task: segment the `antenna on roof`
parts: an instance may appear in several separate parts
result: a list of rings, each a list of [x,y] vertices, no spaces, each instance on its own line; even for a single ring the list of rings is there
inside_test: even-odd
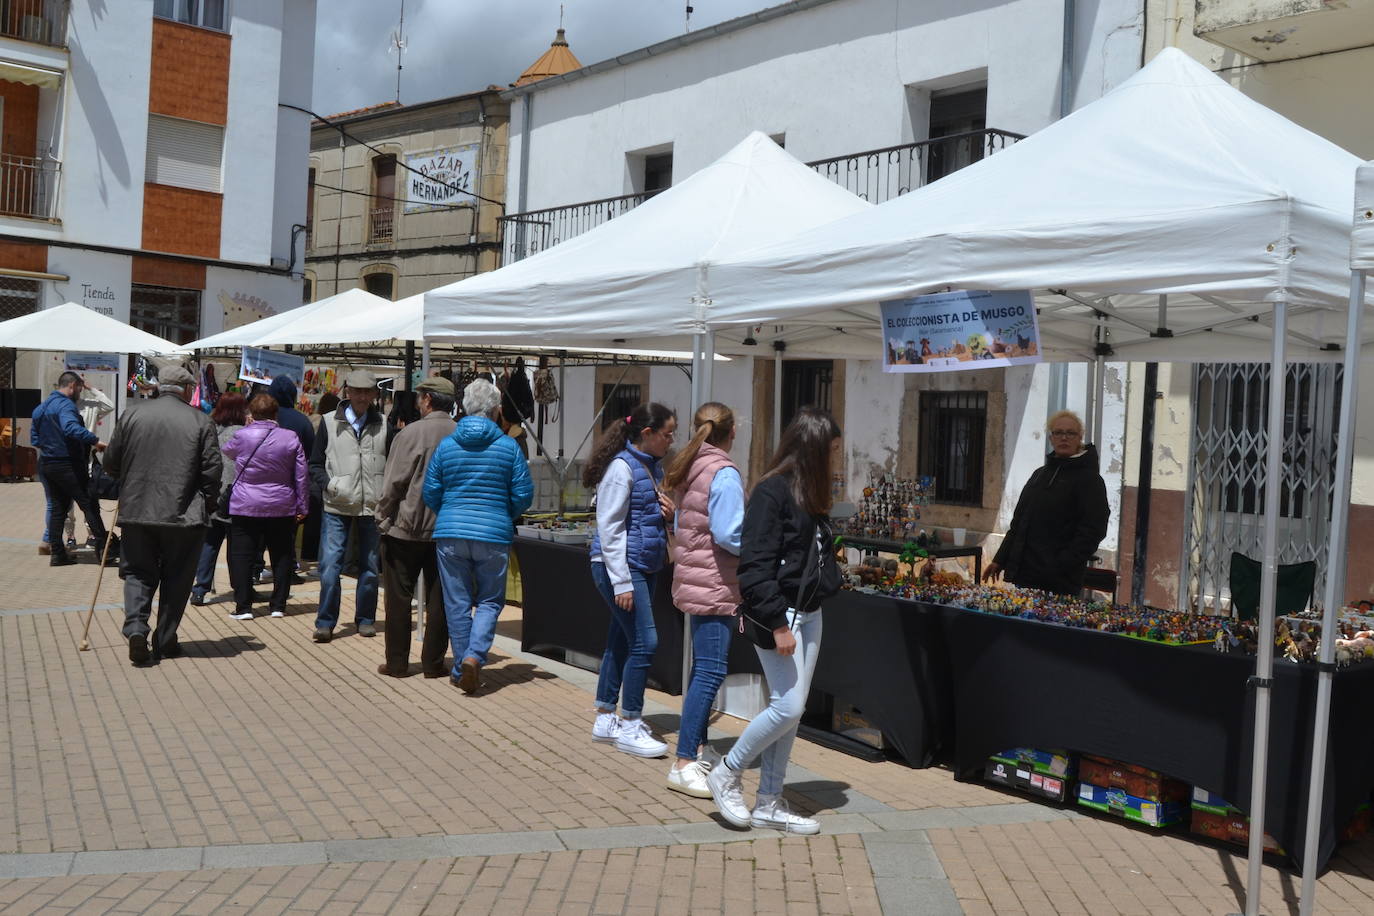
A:
[[[690,20],[695,8],[689,3],[685,6],[685,31],[690,32],[691,28]]]
[[[394,51],[397,55],[396,96],[396,103],[400,105],[401,97],[401,75],[403,68],[403,55],[407,45],[407,41],[404,32],[404,10],[405,0],[400,0],[400,15],[398,28],[391,33],[388,51]]]

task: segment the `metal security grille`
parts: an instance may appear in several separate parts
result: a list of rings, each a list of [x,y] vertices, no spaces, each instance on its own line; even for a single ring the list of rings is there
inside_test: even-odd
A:
[[[921,391],[919,414],[919,452],[918,473],[935,478],[934,500],[938,502],[974,506],[982,506],[987,403],[987,392],[947,392]]]
[[[131,292],[131,325],[176,343],[186,343],[196,340],[200,335],[201,291],[137,285],[133,285]]]
[[[10,320],[38,311],[40,288],[38,281],[4,277],[0,277],[0,321]],[[12,388],[11,370],[14,351],[8,349],[0,350],[0,388]]]
[[[1184,575],[1180,577],[1179,607],[1227,611],[1230,602],[1229,571],[1233,551],[1258,560],[1263,557],[1263,515],[1267,497],[1265,475],[1270,367],[1265,364],[1203,364],[1195,367],[1193,391],[1195,411],[1185,515]],[[1285,409],[1278,551],[1281,565],[1316,560],[1316,596],[1321,594],[1327,569],[1326,555],[1342,367],[1332,364],[1295,364],[1287,367],[1284,387]]]
[[[616,420],[628,416],[642,401],[641,387],[636,384],[602,384],[601,399],[605,406],[601,420],[601,431],[605,430]]]

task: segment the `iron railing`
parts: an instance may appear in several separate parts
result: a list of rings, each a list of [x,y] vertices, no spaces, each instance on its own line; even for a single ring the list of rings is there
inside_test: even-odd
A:
[[[61,162],[54,160],[3,154],[0,158],[0,215],[25,217],[39,219],[55,219],[61,172]]]
[[[392,242],[394,238],[395,210],[392,206],[382,208],[374,208],[370,212],[368,244],[383,244]]]
[[[995,129],[985,129],[807,163],[818,173],[873,203],[882,203],[979,160],[1022,139],[1023,135]],[[508,264],[539,252],[629,212],[657,192],[651,191],[508,215],[499,219],[502,242],[502,264]]]
[[[630,211],[654,195],[657,191],[622,196],[509,215],[498,220],[502,235],[502,264],[508,264],[537,253],[596,227]]]
[[[871,203],[879,204],[934,181],[1023,139],[1023,135],[992,129],[984,129],[807,163],[818,173]]]
[[[0,0],[0,36],[57,47],[65,47],[69,4],[69,0]]]

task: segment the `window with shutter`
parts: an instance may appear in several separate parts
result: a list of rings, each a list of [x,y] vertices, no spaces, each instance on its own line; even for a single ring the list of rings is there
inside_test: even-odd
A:
[[[149,115],[149,123],[145,180],[152,183],[219,193],[221,189],[221,167],[223,151],[223,127],[216,125],[158,115]]]

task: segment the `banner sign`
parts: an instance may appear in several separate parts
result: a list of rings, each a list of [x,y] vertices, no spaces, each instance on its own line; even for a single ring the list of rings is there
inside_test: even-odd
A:
[[[476,203],[472,191],[478,185],[480,144],[461,146],[406,155],[406,163],[413,171],[405,170],[406,189],[404,211],[408,213],[432,210],[444,206]]]
[[[95,371],[106,372],[121,372],[121,357],[117,354],[81,352],[66,352],[65,357],[65,370],[76,372]]]
[[[1029,291],[998,292],[986,291],[955,291],[880,303],[884,344],[883,367],[885,372],[937,372],[1000,367],[1041,362],[1038,327],[1033,300]]]
[[[287,377],[299,388],[304,377],[304,357],[297,355],[244,346],[242,353],[242,361],[239,376],[240,380],[268,385],[279,375]]]

